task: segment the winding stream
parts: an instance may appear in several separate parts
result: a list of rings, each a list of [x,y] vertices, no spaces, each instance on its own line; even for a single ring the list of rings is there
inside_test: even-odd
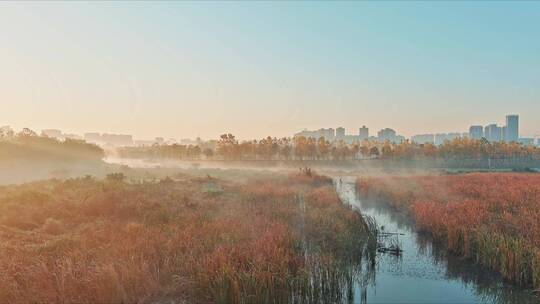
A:
[[[416,232],[409,220],[393,211],[386,209],[384,205],[362,200],[357,197],[354,177],[335,178],[336,189],[342,201],[357,209],[364,215],[374,217],[379,227],[384,225],[384,231],[391,232],[403,233],[399,240],[404,251],[402,255],[398,257],[390,254],[378,253],[377,258],[377,267],[374,282],[366,288],[358,287],[355,291],[355,303],[489,303],[540,303],[540,298],[534,296],[530,290],[521,289],[505,283],[495,274],[482,269],[463,260],[449,255],[426,237]]]

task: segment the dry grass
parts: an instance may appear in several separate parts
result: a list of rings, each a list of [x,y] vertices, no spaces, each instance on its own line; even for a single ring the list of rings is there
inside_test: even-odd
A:
[[[464,175],[375,178],[359,179],[357,185],[360,192],[387,201],[395,208],[406,211],[414,218],[419,229],[430,233],[438,240],[444,241],[453,252],[487,266],[499,272],[506,278],[519,284],[540,287],[540,175],[534,174],[515,173],[511,174],[493,173],[481,174],[477,173]]]
[[[55,302],[72,303],[151,302],[204,303],[258,303],[321,302],[336,301],[345,297],[360,272],[361,256],[365,256],[370,233],[360,215],[341,204],[328,179],[316,175],[311,177],[296,175],[241,184],[227,183],[213,179],[164,180],[152,183],[125,183],[120,176],[111,176],[105,180],[96,180],[90,177],[63,181],[54,180],[0,188],[0,303]]]

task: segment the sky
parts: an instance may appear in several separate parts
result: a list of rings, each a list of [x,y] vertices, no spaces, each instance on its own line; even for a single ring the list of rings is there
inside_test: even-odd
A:
[[[495,1],[453,2],[432,1],[336,2],[111,2],[0,2],[0,125],[34,129],[57,128],[69,133],[102,132],[131,134],[140,139],[162,136],[169,138],[215,138],[228,131],[243,139],[290,135],[301,130],[344,126],[349,134],[356,134],[362,125],[369,126],[371,135],[381,128],[390,127],[407,136],[426,133],[467,131],[470,125],[504,124],[506,114],[520,114],[521,136],[540,136],[540,2]]]

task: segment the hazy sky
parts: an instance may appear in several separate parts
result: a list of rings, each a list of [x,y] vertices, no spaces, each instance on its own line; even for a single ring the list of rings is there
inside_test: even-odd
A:
[[[161,136],[178,138],[193,137],[213,138],[224,132],[232,132],[242,138],[257,138],[267,135],[286,136],[305,128],[345,126],[347,133],[357,133],[358,127],[368,125],[372,134],[382,127],[391,127],[405,135],[430,132],[465,131],[472,124],[504,123],[505,113],[520,114],[522,135],[540,135],[540,2],[387,2],[214,2],[96,2],[90,3],[48,2],[0,2],[0,124],[37,129],[55,128],[78,133],[89,131],[127,133],[141,139]]]

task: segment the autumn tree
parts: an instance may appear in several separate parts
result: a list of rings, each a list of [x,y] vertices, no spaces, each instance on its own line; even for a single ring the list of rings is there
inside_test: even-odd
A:
[[[238,142],[234,135],[227,133],[229,134],[225,134],[221,135],[219,140],[218,141],[218,154],[222,155],[225,159],[237,159],[239,155]]]
[[[371,148],[369,152],[369,155],[373,157],[376,157],[380,155],[379,149],[375,146],[371,147]]]

